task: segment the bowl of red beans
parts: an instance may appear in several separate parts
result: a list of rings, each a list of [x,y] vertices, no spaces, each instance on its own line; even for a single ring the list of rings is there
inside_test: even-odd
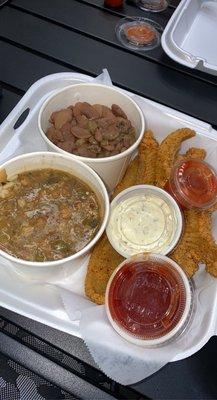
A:
[[[122,177],[130,160],[138,147],[144,133],[145,127],[145,122],[143,113],[135,101],[121,90],[113,87],[92,83],[82,83],[66,87],[56,92],[46,99],[40,110],[38,120],[38,126],[42,137],[50,150],[69,155],[74,159],[78,159],[88,165],[96,171],[103,180],[106,185],[108,190],[112,191]]]

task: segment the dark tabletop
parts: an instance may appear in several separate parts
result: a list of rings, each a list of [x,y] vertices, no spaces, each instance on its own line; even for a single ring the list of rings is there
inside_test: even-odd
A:
[[[0,100],[0,123],[6,117],[32,83],[45,75],[60,72],[76,71],[95,76],[101,72],[103,68],[107,68],[115,84],[139,94],[217,126],[217,77],[183,67],[169,59],[160,47],[145,53],[134,52],[125,49],[117,41],[114,31],[115,26],[122,16],[138,15],[154,19],[164,27],[180,1],[172,0],[168,9],[159,15],[142,12],[127,1],[121,11],[113,11],[105,8],[102,0],[22,0],[0,1],[0,77],[2,89]],[[5,400],[19,399],[16,385],[20,382],[20,376],[25,376],[24,383],[31,379],[32,394],[34,400],[45,398],[54,399],[110,399],[114,398],[127,399],[136,399],[148,397],[155,399],[217,399],[217,342],[214,336],[203,349],[188,359],[169,364],[146,380],[130,388],[119,385],[105,377],[95,366],[82,340],[56,330],[1,308],[0,313],[0,399]],[[7,392],[4,382],[13,387],[13,392]]]

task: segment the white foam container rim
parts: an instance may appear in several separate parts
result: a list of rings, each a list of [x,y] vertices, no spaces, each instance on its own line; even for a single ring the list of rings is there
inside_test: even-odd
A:
[[[180,238],[183,228],[183,218],[182,213],[178,205],[171,195],[164,190],[158,187],[144,184],[145,185],[135,185],[128,188],[119,193],[112,201],[110,205],[110,215],[106,229],[106,233],[110,243],[115,250],[121,255],[126,258],[126,254],[124,252],[121,252],[117,244],[109,230],[109,225],[113,210],[117,204],[121,202],[125,197],[131,197],[130,194],[134,195],[137,191],[139,192],[149,190],[151,190],[156,193],[160,193],[162,198],[163,197],[170,203],[172,207],[175,211],[177,218],[177,227],[173,239],[170,244],[167,248],[165,253],[160,253],[165,255],[170,253],[177,244]]]
[[[116,274],[124,265],[130,261],[139,261],[139,256],[143,255],[141,253],[125,260],[116,268],[111,276],[107,285],[105,297],[105,306],[107,315],[109,320],[111,324],[118,334],[128,341],[139,346],[146,347],[155,347],[166,344],[176,336],[185,324],[191,312],[192,306],[192,290],[188,279],[186,275],[180,266],[176,262],[164,255],[160,255],[160,258],[167,263],[172,264],[181,277],[185,288],[186,298],[186,302],[184,310],[182,315],[179,321],[175,327],[169,332],[165,335],[159,338],[155,339],[148,340],[144,339],[140,339],[135,336],[129,334],[116,323],[112,317],[110,311],[108,304],[108,299],[110,286],[112,281]],[[158,257],[159,255],[152,253],[153,256]]]

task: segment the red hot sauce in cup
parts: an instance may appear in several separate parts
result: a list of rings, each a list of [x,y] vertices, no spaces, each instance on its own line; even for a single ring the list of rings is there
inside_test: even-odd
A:
[[[151,43],[156,37],[156,33],[154,29],[150,26],[144,24],[138,23],[137,25],[131,26],[127,28],[125,28],[125,34],[129,41],[138,45],[143,45]]]
[[[107,289],[107,310],[109,310],[110,318],[120,329],[129,335],[141,339],[151,340],[161,338],[176,328],[183,316],[189,298],[186,294],[186,289],[184,281],[178,270],[168,263],[158,259],[156,254],[156,261],[154,258],[136,262],[126,260],[124,264],[118,268]]]
[[[194,159],[190,159],[182,161],[175,166],[172,171],[170,178],[165,187],[165,188],[179,204],[183,208],[192,208],[205,209],[212,206],[217,200],[217,176],[214,170],[206,163],[202,161]]]

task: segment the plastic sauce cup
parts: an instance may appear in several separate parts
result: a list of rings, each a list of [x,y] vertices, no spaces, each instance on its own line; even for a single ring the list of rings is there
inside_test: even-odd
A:
[[[191,283],[182,269],[172,260],[165,256],[150,253],[148,254],[139,254],[128,259],[119,265],[113,273],[108,283],[106,293],[106,310],[109,321],[118,334],[128,341],[137,345],[151,347],[161,346],[176,339],[185,329],[191,316],[193,301],[193,293]]]
[[[129,188],[123,191],[114,198],[111,204],[111,210],[108,224],[106,230],[107,236],[111,244],[117,252],[126,258],[138,253],[145,252],[159,253],[165,255],[170,253],[178,243],[182,232],[183,224],[183,218],[181,210],[174,199],[165,191],[157,187],[149,185],[137,185]]]
[[[182,208],[186,208],[189,209],[193,208],[204,209],[208,208],[215,204],[217,200],[217,176],[215,172],[211,166],[205,162],[199,160],[193,159],[189,159],[180,162],[176,164],[172,170],[170,178],[165,187],[165,189],[169,192]]]

